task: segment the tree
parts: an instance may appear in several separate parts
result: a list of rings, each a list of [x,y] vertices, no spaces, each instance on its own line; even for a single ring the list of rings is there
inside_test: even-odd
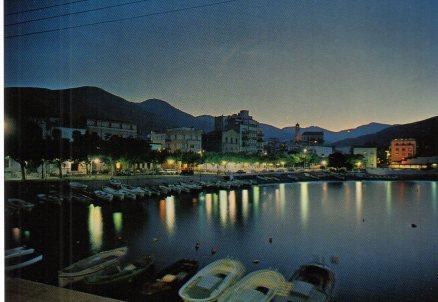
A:
[[[22,180],[26,180],[26,170],[27,166],[30,161],[38,161],[43,158],[44,154],[47,149],[47,145],[42,136],[42,132],[38,125],[32,121],[22,120],[10,120],[10,128],[5,137],[5,155],[9,156],[20,164]]]

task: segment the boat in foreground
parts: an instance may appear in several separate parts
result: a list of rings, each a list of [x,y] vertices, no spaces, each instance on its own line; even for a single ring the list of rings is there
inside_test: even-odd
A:
[[[218,298],[218,302],[225,302],[242,301],[240,302],[250,301],[265,302],[272,301],[276,295],[283,287],[285,283],[285,278],[278,272],[266,269],[264,270],[258,270],[247,275],[226,291]]]
[[[151,256],[146,256],[142,258],[132,262],[126,263],[117,263],[102,270],[88,277],[84,278],[84,283],[88,286],[94,289],[101,289],[105,290],[111,288],[118,289],[123,286],[125,290],[127,285],[134,283],[139,277],[148,272],[153,267],[154,261]]]
[[[188,281],[198,270],[198,262],[195,260],[185,259],[181,259],[163,270],[157,274],[156,282],[150,282],[144,283],[138,296],[138,300],[155,301],[173,301],[177,299],[178,295],[178,291],[184,283]]]
[[[23,247],[19,247],[5,251],[5,271],[12,271],[26,267],[38,262],[42,260],[43,256],[40,254],[36,254],[34,248],[27,248]]]
[[[34,250],[33,248],[26,248],[25,246],[21,246],[19,247],[18,247],[11,249],[5,251],[5,259],[7,259],[25,255],[31,254],[35,251]]]
[[[183,286],[179,291],[179,296],[185,301],[201,302],[214,301],[228,288],[238,281],[245,273],[245,269],[242,263],[236,260],[228,258],[218,260],[206,266],[194,276],[186,283]]]
[[[119,262],[123,256],[127,255],[128,248],[126,247],[119,248],[107,251],[104,251],[79,261],[65,268],[58,273],[58,280],[59,286],[63,287],[68,285],[68,284],[83,280],[83,279]]]
[[[291,283],[291,289],[285,296],[274,300],[276,301],[305,302],[303,301],[320,302],[326,302],[331,301],[331,297],[335,281],[334,273],[330,269],[328,266],[318,263],[309,263],[311,264],[304,265],[300,267],[289,280]]]

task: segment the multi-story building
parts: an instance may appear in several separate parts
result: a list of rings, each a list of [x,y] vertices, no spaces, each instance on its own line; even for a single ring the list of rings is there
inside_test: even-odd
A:
[[[233,129],[229,130],[219,131],[213,131],[204,135],[202,139],[202,145],[204,150],[207,151],[222,153],[240,153],[240,134]]]
[[[202,152],[202,130],[197,130],[193,128],[181,127],[183,128],[175,128],[166,130],[166,147],[172,152],[180,151],[183,152]]]
[[[410,158],[415,157],[416,153],[416,140],[414,139],[394,139],[391,141],[390,152],[390,161],[393,162],[400,162],[408,158]]]
[[[151,131],[148,136],[149,141],[151,149],[152,150],[156,151],[160,151],[166,148],[166,140],[167,136],[166,133],[162,133]]]
[[[321,131],[305,131],[307,132],[303,132],[301,136],[301,142],[308,145],[315,144],[313,145],[323,144],[324,140],[324,133]]]
[[[137,125],[131,123],[120,121],[97,120],[93,119],[87,119],[86,124],[88,133],[95,133],[103,139],[107,140],[113,136],[117,136],[125,138],[137,138]]]
[[[366,168],[376,168],[377,166],[377,148],[367,147],[357,147],[353,148],[353,154],[358,155],[362,155],[363,157],[363,166]]]
[[[240,151],[245,153],[252,154],[259,153],[263,151],[263,133],[260,128],[259,123],[252,118],[249,114],[249,110],[242,110],[237,114],[226,116],[219,116],[215,118],[215,131],[224,131],[232,129],[239,133],[240,137]]]
[[[71,125],[63,125],[60,118],[50,117],[48,118],[43,118],[33,119],[34,123],[35,121],[41,129],[42,133],[42,136],[44,139],[53,137],[55,134],[55,132],[58,132],[60,137],[69,141],[73,141],[74,133],[76,132],[82,135],[86,134],[86,129],[77,127],[71,127]],[[84,126],[83,125],[75,125],[78,126]]]

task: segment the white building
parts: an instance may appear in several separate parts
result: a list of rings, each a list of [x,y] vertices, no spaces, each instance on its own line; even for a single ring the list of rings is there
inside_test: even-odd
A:
[[[172,152],[180,151],[183,152],[202,152],[202,130],[197,130],[193,128],[181,127],[183,128],[179,128],[167,129],[166,132],[167,136],[166,141],[166,147]]]
[[[166,148],[166,141],[167,135],[166,133],[162,133],[151,131],[148,136],[148,137],[150,144],[151,150],[158,151],[160,151]]]
[[[86,125],[89,133],[95,133],[100,137],[105,140],[109,139],[113,136],[117,136],[125,138],[136,138],[138,134],[137,133],[137,125],[131,123],[119,121],[98,120],[92,119],[87,119]]]

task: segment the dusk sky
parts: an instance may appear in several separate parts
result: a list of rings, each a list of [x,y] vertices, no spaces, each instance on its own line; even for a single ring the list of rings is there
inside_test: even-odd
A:
[[[131,101],[140,101],[150,98],[160,98],[185,111],[195,115],[205,114],[220,115],[248,109],[256,120],[280,127],[290,126],[298,122],[304,126],[316,125],[333,130],[343,129],[374,121],[388,123],[406,123],[427,118],[438,114],[438,2],[434,0],[426,1],[316,1],[300,0],[270,1],[266,0],[246,1],[242,0],[210,7],[42,34],[5,39],[5,85],[46,87],[55,89],[89,85],[97,86]],[[216,2],[221,0],[173,1],[150,0],[117,8],[20,25],[6,26],[5,36],[106,20],[134,16]],[[133,1],[127,0],[89,1],[18,15],[4,16],[6,24],[20,21]],[[6,1],[6,13],[70,1],[72,0],[36,1]]]

